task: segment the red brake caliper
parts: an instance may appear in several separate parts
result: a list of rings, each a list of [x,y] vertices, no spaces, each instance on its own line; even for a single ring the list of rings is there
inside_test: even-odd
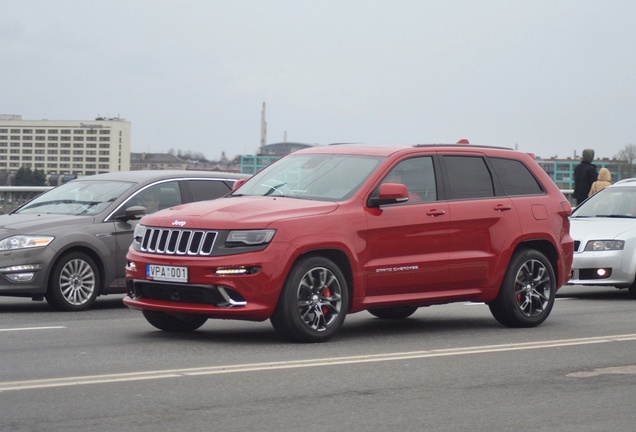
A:
[[[327,298],[332,296],[331,291],[327,286],[323,291],[323,297]],[[328,309],[325,305],[324,307],[323,305],[322,310],[323,315],[327,315],[329,310]]]

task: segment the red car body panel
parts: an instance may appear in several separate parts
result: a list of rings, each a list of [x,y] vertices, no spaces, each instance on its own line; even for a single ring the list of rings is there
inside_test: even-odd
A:
[[[165,255],[143,252],[131,247],[128,253],[127,279],[130,283],[148,281],[145,269],[147,264],[188,267],[188,285],[226,287],[240,294],[246,305],[222,307],[207,303],[193,303],[129,296],[123,300],[128,307],[180,314],[201,314],[213,318],[264,320],[272,316],[289,273],[299,257],[309,254],[326,254],[341,263],[350,280],[349,313],[380,306],[426,305],[460,301],[490,302],[496,298],[512,256],[521,245],[530,244],[552,251],[547,255],[553,256],[557,288],[565,284],[569,277],[574,245],[569,234],[569,204],[549,177],[529,155],[504,149],[449,145],[432,147],[400,147],[384,148],[332,146],[302,150],[293,154],[347,154],[375,156],[385,158],[352,197],[342,201],[317,201],[275,196],[239,196],[180,206],[144,217],[141,222],[144,226],[174,228],[175,223],[182,223],[188,228],[221,230],[274,229],[277,233],[264,249],[241,253],[202,257]],[[545,194],[526,196],[499,196],[467,200],[447,199],[404,205],[369,207],[368,199],[389,170],[399,162],[415,156],[470,155],[492,158],[510,158],[511,154],[526,165],[545,190]],[[253,268],[255,273],[224,275],[215,273],[218,269]]]

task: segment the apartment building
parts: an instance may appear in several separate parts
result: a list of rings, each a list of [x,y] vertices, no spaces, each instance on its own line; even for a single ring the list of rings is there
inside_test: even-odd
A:
[[[25,120],[19,115],[0,115],[0,173],[6,177],[15,174],[20,167],[29,167],[33,170],[42,170],[49,178],[67,176],[80,176],[117,171],[130,171],[130,122],[117,117],[113,118],[99,117],[93,120]]]

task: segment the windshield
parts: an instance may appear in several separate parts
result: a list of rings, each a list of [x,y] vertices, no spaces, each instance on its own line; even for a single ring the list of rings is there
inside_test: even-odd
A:
[[[631,218],[636,217],[636,187],[610,187],[604,189],[591,197],[575,209],[572,215],[573,218],[594,217],[604,217]]]
[[[16,214],[36,213],[78,215],[95,215],[103,211],[107,206],[118,198],[127,190],[132,187],[134,183],[114,181],[77,180],[59,186],[37,197],[14,212]]]
[[[306,199],[337,201],[350,198],[354,193],[382,161],[383,158],[364,156],[321,154],[306,154],[304,155],[290,155],[274,163],[255,175],[237,190],[233,195],[266,196],[281,196]]]

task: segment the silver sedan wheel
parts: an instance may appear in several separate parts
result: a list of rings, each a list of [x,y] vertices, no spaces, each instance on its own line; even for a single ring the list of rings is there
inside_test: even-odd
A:
[[[92,299],[96,288],[96,276],[92,268],[89,263],[81,259],[73,259],[67,263],[62,269],[59,279],[59,285],[61,294],[68,303],[75,306],[80,306],[86,303]]]

